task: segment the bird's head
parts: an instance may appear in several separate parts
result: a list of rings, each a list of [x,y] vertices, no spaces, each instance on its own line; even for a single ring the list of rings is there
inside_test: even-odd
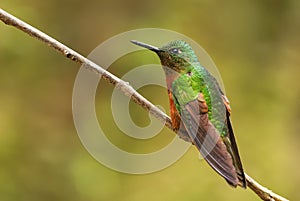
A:
[[[164,46],[160,48],[150,45],[137,41],[130,41],[135,44],[148,49],[156,53],[159,57],[163,66],[167,67],[177,72],[178,73],[182,73],[188,71],[190,67],[191,67],[193,63],[198,61],[196,56],[193,50],[189,44],[182,40],[175,40],[170,42]]]

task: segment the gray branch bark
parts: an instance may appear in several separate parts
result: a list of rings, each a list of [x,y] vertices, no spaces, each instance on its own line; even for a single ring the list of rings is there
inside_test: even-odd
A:
[[[127,96],[128,96],[136,103],[151,113],[155,117],[161,121],[165,126],[174,131],[172,126],[171,119],[163,112],[146,99],[136,91],[127,83],[107,71],[98,65],[56,40],[44,33],[21,20],[8,13],[1,9],[0,10],[0,19],[7,25],[15,27],[20,30],[41,41],[73,61],[78,63],[82,65],[100,76],[108,82],[114,85]],[[256,181],[246,174],[247,186],[255,192],[262,200],[269,201],[289,201],[281,196],[274,193],[270,190],[264,187],[258,183]]]

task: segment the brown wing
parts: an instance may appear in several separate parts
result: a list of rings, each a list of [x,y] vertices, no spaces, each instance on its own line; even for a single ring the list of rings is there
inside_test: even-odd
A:
[[[229,153],[226,146],[223,141],[213,124],[209,121],[208,116],[208,109],[205,101],[202,94],[200,93],[197,99],[186,104],[182,110],[181,114],[184,125],[189,135],[193,140],[194,145],[195,145],[205,159],[213,169],[223,177],[224,177],[229,184],[235,187],[239,184],[239,179],[233,162],[232,157]]]

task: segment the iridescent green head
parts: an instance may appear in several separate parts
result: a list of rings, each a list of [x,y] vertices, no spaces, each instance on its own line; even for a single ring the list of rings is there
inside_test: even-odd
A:
[[[173,41],[172,41],[166,45],[160,48],[140,42],[136,41],[130,41],[133,43],[140,46],[148,49],[155,52],[159,57],[161,61],[162,65],[170,68],[175,71],[179,73],[183,73],[184,72],[189,71],[192,63],[198,62],[197,58],[193,50],[189,44],[184,41],[180,40],[175,40]]]

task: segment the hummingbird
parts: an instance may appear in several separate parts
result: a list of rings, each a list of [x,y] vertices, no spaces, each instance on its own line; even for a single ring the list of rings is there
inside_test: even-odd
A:
[[[228,98],[225,95],[215,77],[204,67],[200,63],[195,53],[189,44],[182,40],[176,40],[172,41],[160,48],[134,40],[130,41],[137,45],[152,51],[157,54],[161,62],[165,74],[169,100],[171,121],[175,132],[184,140],[192,143],[199,151],[203,157],[212,168],[227,181],[230,186],[235,187],[239,186],[243,188],[247,186],[245,175],[240,157],[233,130],[230,118],[231,110]]]

